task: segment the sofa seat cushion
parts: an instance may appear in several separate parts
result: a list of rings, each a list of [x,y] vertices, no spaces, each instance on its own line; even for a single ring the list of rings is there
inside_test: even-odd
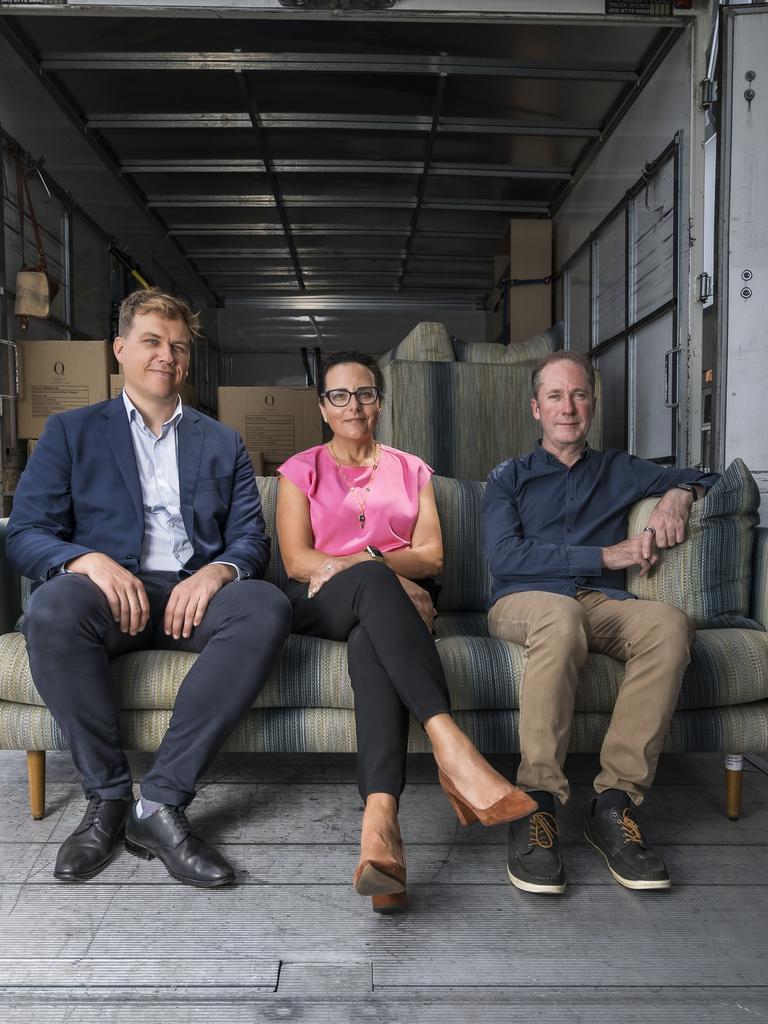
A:
[[[442,634],[436,644],[445,672],[455,710],[518,709],[525,662],[524,648],[478,634],[482,628],[481,616],[440,616]],[[700,630],[694,646],[691,664],[686,672],[678,706],[684,709],[726,706],[752,702],[768,698],[768,634],[756,630]],[[254,708],[278,708],[353,709],[354,703],[347,672],[346,644],[292,634]],[[112,664],[122,710],[169,710],[181,684],[197,656],[192,654],[150,651],[124,655]],[[575,706],[578,711],[609,713],[613,707],[623,679],[624,664],[605,655],[591,654],[581,675]],[[31,680],[24,640],[20,633],[0,637],[0,700],[31,706],[44,706]],[[450,634],[450,625],[466,625],[468,620],[476,635]]]
[[[752,551],[760,497],[756,483],[742,460],[735,459],[703,499],[694,503],[689,517],[686,543],[662,552],[658,563],[646,577],[640,577],[637,568],[627,571],[627,589],[641,598],[666,601],[685,611],[695,628],[734,627],[761,629],[759,622],[749,619],[752,565]],[[629,519],[629,536],[642,530],[657,499],[651,498],[635,505]]]

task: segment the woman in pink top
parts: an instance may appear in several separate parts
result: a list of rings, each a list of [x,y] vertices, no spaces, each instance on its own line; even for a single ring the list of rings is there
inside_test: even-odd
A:
[[[435,616],[433,579],[442,567],[442,540],[429,467],[416,457],[381,444],[374,439],[383,391],[383,376],[374,358],[358,353],[337,353],[324,362],[318,385],[321,414],[333,433],[331,441],[291,457],[279,469],[277,528],[282,557],[290,579],[288,593],[293,605],[293,632],[347,641],[349,672],[354,692],[360,792],[365,803],[361,839],[361,856],[352,882],[360,894],[372,896],[373,910],[388,911],[405,908],[406,871],[397,815],[399,798],[404,786],[409,712],[422,724],[431,741],[440,781],[463,825],[478,819],[489,825],[522,817],[535,809],[535,802],[496,772],[452,720],[445,678],[430,630]]]

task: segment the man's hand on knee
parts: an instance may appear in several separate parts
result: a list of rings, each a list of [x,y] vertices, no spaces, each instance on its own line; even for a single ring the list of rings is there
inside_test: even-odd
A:
[[[166,634],[177,640],[182,637],[189,638],[193,628],[200,625],[211,598],[226,584],[235,578],[235,573],[231,566],[221,563],[213,563],[202,568],[173,588],[166,606],[164,618],[164,629]]]
[[[121,632],[135,635],[142,631],[147,624],[150,610],[146,592],[141,580],[108,556],[98,552],[92,552],[73,559],[64,566],[71,573],[85,575],[102,591],[107,599],[114,621],[119,624]]]

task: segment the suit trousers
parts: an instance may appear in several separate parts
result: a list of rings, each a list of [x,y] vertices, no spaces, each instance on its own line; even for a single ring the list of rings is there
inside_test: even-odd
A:
[[[584,665],[589,650],[609,655],[627,663],[600,754],[601,769],[593,784],[597,792],[615,788],[626,792],[639,805],[653,780],[664,737],[676,703],[695,634],[686,615],[666,602],[610,599],[598,591],[579,591],[575,598],[536,590],[502,596],[489,612],[489,630],[492,636],[525,646],[525,667],[520,699],[520,732],[521,760],[517,780],[521,789],[549,791],[565,803],[570,791],[563,770],[572,721],[579,669]]]
[[[257,579],[228,583],[212,597],[202,621],[187,639],[165,636],[162,616],[172,588],[179,582],[178,574],[166,572],[140,573],[151,608],[146,628],[134,637],[120,631],[102,591],[83,574],[61,574],[50,579],[33,592],[22,624],[34,683],[66,739],[86,793],[111,800],[131,795],[132,781],[120,734],[119,697],[110,670],[110,660],[128,652],[153,649],[200,653],[178,690],[169,726],[159,746],[153,764],[142,780],[141,793],[149,800],[177,806],[193,800],[196,783],[238,721],[258,695],[290,631],[291,608],[287,597],[271,584]]]
[[[373,561],[356,564],[330,578],[312,599],[307,598],[307,584],[290,580],[288,591],[293,607],[293,632],[337,640],[347,640],[349,673],[354,695],[358,760],[359,791],[364,801],[372,793],[387,793],[399,798],[405,784],[405,770],[410,714],[422,724],[433,715],[450,712],[450,699],[434,639],[392,570],[380,563]]]

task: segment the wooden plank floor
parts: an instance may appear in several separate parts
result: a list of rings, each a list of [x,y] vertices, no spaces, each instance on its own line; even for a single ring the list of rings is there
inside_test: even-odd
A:
[[[56,883],[51,874],[57,848],[81,817],[84,800],[67,755],[48,755],[47,818],[36,823],[28,815],[24,754],[0,751],[0,1020],[9,1024],[61,1022],[261,1022],[465,1022],[720,1022],[768,1020],[768,775],[747,767],[743,818],[732,824],[722,812],[722,759],[706,755],[665,758],[641,815],[649,838],[662,851],[674,878],[671,893],[631,893],[612,881],[601,858],[585,846],[581,831],[597,759],[582,754],[568,760],[574,795],[559,820],[570,890],[565,897],[539,897],[516,891],[505,879],[506,829],[459,828],[439,788],[430,758],[413,757],[401,814],[409,871],[409,913],[395,917],[376,916],[349,885],[356,861],[360,811],[353,759],[345,756],[226,756],[215,761],[189,814],[201,832],[221,847],[239,872],[239,887],[207,893],[176,884],[157,861],[143,862],[121,850],[114,862],[93,881],[72,887]],[[137,779],[149,762],[145,754],[131,757]],[[514,758],[496,758],[499,767],[513,773]]]

